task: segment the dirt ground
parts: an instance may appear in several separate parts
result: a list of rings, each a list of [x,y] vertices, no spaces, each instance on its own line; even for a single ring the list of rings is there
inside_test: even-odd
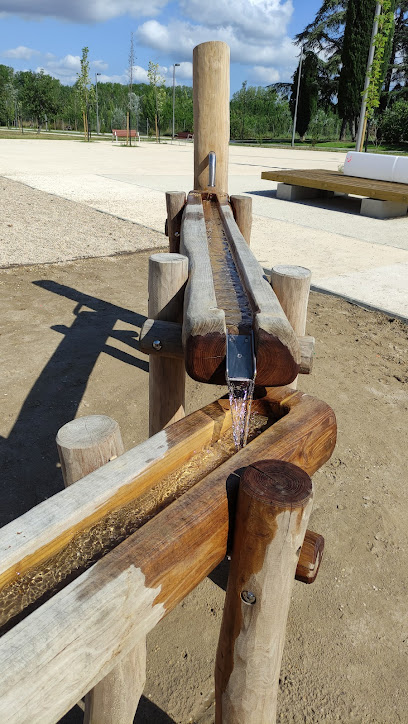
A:
[[[406,460],[408,409],[406,351],[408,326],[382,314],[367,311],[330,296],[311,293],[307,333],[316,336],[316,355],[313,375],[300,377],[299,388],[330,403],[338,418],[338,443],[331,460],[314,476],[315,503],[309,527],[325,536],[325,555],[318,578],[311,587],[295,582],[282,669],[278,721],[282,724],[328,724],[332,722],[390,724],[408,721],[408,609]],[[74,417],[96,413],[110,415],[119,422],[126,450],[148,437],[147,360],[137,349],[138,334],[147,310],[147,251],[133,254],[0,270],[2,325],[0,341],[1,381],[0,445],[3,471],[1,493],[3,503],[0,524],[4,524],[63,488],[54,440],[58,428]],[[149,724],[213,722],[213,670],[228,564],[223,564],[148,635],[148,679],[135,721]],[[188,382],[188,413],[221,394],[226,390]],[[83,715],[77,707],[61,720],[66,724],[79,724]]]

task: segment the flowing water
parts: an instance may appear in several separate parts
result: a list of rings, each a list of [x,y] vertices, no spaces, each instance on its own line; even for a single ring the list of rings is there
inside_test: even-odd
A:
[[[253,396],[254,384],[254,380],[228,380],[229,397],[232,419],[232,433],[235,446],[237,450],[243,448],[247,443],[251,406]]]

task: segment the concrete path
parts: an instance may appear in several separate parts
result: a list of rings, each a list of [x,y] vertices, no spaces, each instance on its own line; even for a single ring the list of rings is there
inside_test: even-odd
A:
[[[229,192],[249,194],[253,199],[254,220],[251,246],[261,264],[267,269],[276,264],[299,264],[312,269],[314,288],[336,294],[370,307],[380,309],[399,317],[408,318],[408,217],[388,220],[370,219],[359,215],[359,201],[351,197],[290,202],[276,199],[276,183],[261,179],[261,170],[323,168],[337,171],[346,154],[332,152],[253,148],[230,146]],[[193,149],[191,144],[178,143],[146,144],[131,149],[106,142],[88,144],[71,141],[0,140],[0,174],[42,190],[133,221],[149,228],[163,232],[165,213],[164,190],[190,190],[193,182]]]

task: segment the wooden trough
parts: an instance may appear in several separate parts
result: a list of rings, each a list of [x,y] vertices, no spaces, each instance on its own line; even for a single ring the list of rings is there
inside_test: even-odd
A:
[[[296,390],[298,372],[310,373],[315,340],[304,335],[311,272],[298,267],[274,267],[271,280],[266,279],[249,248],[251,221],[250,199],[227,196],[229,51],[225,43],[205,43],[194,50],[195,156],[194,189],[186,200],[185,193],[173,192],[166,194],[170,253],[152,255],[149,264],[149,317],[141,332],[140,348],[149,356],[149,439],[125,453],[116,422],[97,416],[75,420],[58,431],[57,442],[66,488],[0,531],[0,722],[53,724],[85,695],[85,724],[131,724],[145,683],[146,634],[230,553],[232,560],[216,662],[216,721],[223,724],[257,724],[275,721],[278,683],[288,609],[294,578],[309,583],[315,579],[322,554],[323,538],[307,528],[313,495],[310,477],[332,454],[336,437],[335,415],[327,404]],[[229,399],[221,398],[185,418],[185,372],[202,382],[225,383],[229,373],[229,345],[249,339],[248,367],[255,383],[249,443],[237,452],[231,434],[233,422]]]

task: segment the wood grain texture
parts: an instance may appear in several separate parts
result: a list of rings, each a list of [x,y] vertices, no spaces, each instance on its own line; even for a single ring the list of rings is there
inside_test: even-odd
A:
[[[405,184],[347,176],[339,172],[317,169],[312,170],[297,170],[265,171],[261,173],[261,178],[280,182],[323,190],[331,191],[389,201],[408,203],[408,186]]]
[[[220,215],[224,223],[230,244],[246,290],[251,299],[254,312],[254,329],[257,365],[256,385],[271,386],[289,384],[297,375],[300,362],[300,352],[298,340],[282,309],[278,299],[265,278],[261,267],[246,243],[234,220],[230,205],[223,203],[219,203]]]
[[[188,196],[183,218],[180,251],[187,256],[189,261],[189,278],[185,292],[183,326],[183,341],[186,371],[192,378],[202,382],[210,382],[225,383],[226,328],[224,311],[217,307],[211,263],[208,246],[201,194],[192,192]]]
[[[186,202],[186,196],[185,192],[166,192],[167,224],[166,228],[169,239],[169,253],[178,253],[180,244],[180,234],[182,217],[184,206]]]
[[[127,653],[158,621],[193,589],[225,556],[228,532],[228,497],[232,496],[239,480],[239,471],[254,461],[271,457],[295,462],[311,476],[330,456],[335,444],[335,419],[332,411],[325,403],[287,388],[269,391],[259,404],[268,404],[284,417],[136,532],[87,571],[0,638],[0,665],[3,675],[0,684],[0,715],[10,724],[23,724],[38,720],[45,724],[57,721],[79,698],[114,667],[118,653]],[[96,476],[125,457],[127,454],[92,474]],[[182,426],[187,420],[182,420],[171,427]]]
[[[173,357],[177,359],[184,359],[184,352],[182,342],[182,325],[175,322],[166,322],[159,320],[147,319],[141,328],[139,340],[139,348],[142,353],[149,355],[167,357]]]
[[[324,540],[323,536],[307,529],[296,570],[296,580],[308,584],[312,583],[316,580],[319,570],[323,555],[324,547]]]
[[[68,423],[60,429],[57,435],[57,445],[62,467],[65,486],[70,485],[117,457],[123,454],[124,448],[118,423],[110,417],[94,415],[76,419]],[[118,660],[116,665],[85,697],[84,724],[132,724],[145,683],[146,675],[146,642],[141,640],[133,650]]]
[[[151,358],[149,365],[149,436],[153,435],[168,425],[184,417],[185,413],[185,370],[184,361],[176,358]],[[181,321],[182,316],[184,292],[188,276],[188,259],[180,254],[153,254],[149,260],[149,276],[148,287],[149,293],[148,312],[149,318],[175,322]]]
[[[124,448],[118,423],[110,417],[101,415],[94,415],[79,418],[68,423],[58,430],[56,441],[64,483],[66,487],[79,480],[124,452]]]
[[[211,190],[228,193],[228,158],[230,134],[229,105],[230,89],[229,91],[230,57],[229,47],[225,42],[211,41],[196,46],[193,51],[193,102],[194,124],[194,190],[207,191],[209,179],[208,155],[212,150],[216,155],[216,187]]]
[[[315,338],[311,336],[305,335],[307,336],[298,336],[301,358],[299,370],[299,374],[309,374],[312,372],[315,350]]]
[[[250,243],[252,224],[252,197],[241,195],[230,195],[230,202],[234,217],[238,227],[249,247]]]
[[[283,265],[273,267],[271,273],[271,285],[288,320],[296,335],[301,336],[305,336],[308,302],[310,289],[311,275],[311,270],[298,266]],[[291,387],[297,389],[298,380],[297,376],[291,383]]]
[[[277,697],[286,626],[295,572],[312,505],[312,483],[310,477],[301,469],[289,463],[275,460],[262,460],[247,467],[240,480],[232,556],[215,667],[216,706],[216,724],[273,724],[276,720]]]

